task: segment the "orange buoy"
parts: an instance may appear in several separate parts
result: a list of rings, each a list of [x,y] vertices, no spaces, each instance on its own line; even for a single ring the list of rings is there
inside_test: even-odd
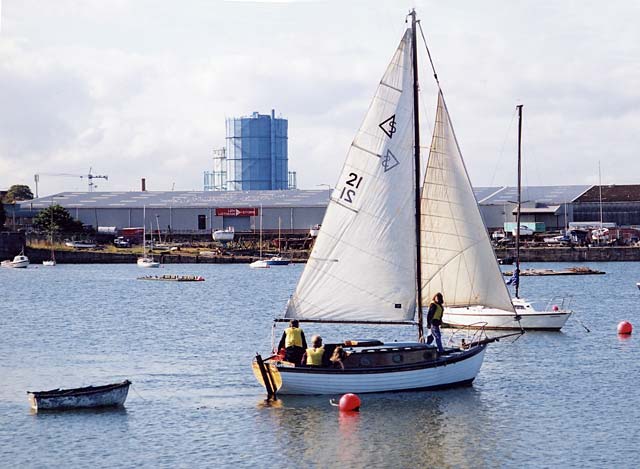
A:
[[[623,334],[627,335],[632,333],[633,328],[631,323],[627,321],[622,321],[617,325],[617,330],[618,334]]]
[[[359,410],[361,403],[360,398],[355,394],[350,393],[343,395],[340,399],[339,403],[339,407],[341,411],[355,411]]]

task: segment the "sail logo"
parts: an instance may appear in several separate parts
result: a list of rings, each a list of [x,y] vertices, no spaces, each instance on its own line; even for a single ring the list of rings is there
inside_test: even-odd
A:
[[[389,150],[387,150],[386,156],[382,156],[381,161],[385,173],[399,165],[399,162],[393,153]]]
[[[396,130],[395,114],[378,125],[390,139],[391,139]]]

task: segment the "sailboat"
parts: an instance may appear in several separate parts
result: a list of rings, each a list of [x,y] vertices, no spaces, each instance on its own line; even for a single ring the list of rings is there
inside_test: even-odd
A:
[[[423,228],[424,222],[446,208],[432,206],[434,201],[421,199],[420,186],[420,147],[416,20],[415,10],[410,12],[411,22],[381,80],[365,118],[350,147],[341,174],[330,199],[320,231],[294,294],[289,300],[284,315],[277,322],[296,319],[302,322],[379,325],[411,324],[417,326],[417,341],[387,343],[374,339],[352,339],[324,345],[324,357],[328,358],[338,345],[348,353],[341,369],[325,366],[313,367],[287,362],[279,355],[264,358],[257,354],[253,362],[254,375],[270,397],[278,394],[335,394],[347,392],[361,393],[441,388],[471,384],[480,370],[487,344],[493,341],[476,331],[477,335],[458,347],[448,347],[440,354],[435,346],[424,344],[422,306],[428,307],[430,291],[438,272],[430,268],[431,251],[449,251],[447,240],[435,238]],[[455,194],[474,194],[459,153],[441,89],[438,95],[437,114],[429,160],[458,159],[449,165],[455,172],[438,181],[424,180],[430,194],[450,190]],[[466,214],[481,218],[476,203],[465,205]],[[450,275],[442,285],[446,300],[450,281],[456,279]],[[420,211],[424,208],[437,210],[435,214]]]
[[[260,206],[260,219],[259,242],[259,259],[251,263],[250,266],[252,268],[271,268],[267,260],[262,259],[262,239],[263,221],[262,206]]]
[[[519,297],[520,267],[520,235],[524,234],[521,228],[520,214],[521,210],[521,155],[522,105],[518,105],[519,124],[518,129],[518,191],[515,238],[516,249],[514,274],[508,283],[515,285],[515,296],[512,300],[504,282],[502,288],[494,288],[490,296],[479,294],[464,295],[463,302],[456,299],[451,303],[451,292],[448,297],[449,307],[444,310],[443,323],[451,327],[472,327],[488,329],[539,330],[560,330],[565,324],[572,312],[554,305],[550,311],[537,311],[532,303]],[[485,282],[490,278],[494,279],[491,284],[497,284],[496,278],[502,276],[490,245],[479,242],[474,245],[469,237],[469,250],[460,245],[457,253],[460,257],[462,267],[473,266],[474,272],[462,286],[463,290],[469,286]],[[479,229],[484,227],[481,220],[475,220]],[[462,223],[466,225],[469,219],[464,218]]]
[[[54,230],[53,219],[53,204],[51,204],[50,209],[51,220],[50,221],[50,259],[42,262],[43,266],[56,266],[55,254],[53,244],[53,234]]]
[[[50,259],[48,260],[43,260],[42,264],[44,265],[42,266],[56,266],[55,254],[53,246],[53,234],[51,237],[51,246]]]
[[[272,257],[266,261],[268,265],[273,266],[289,265],[291,261],[288,259],[282,256],[281,249],[281,219],[279,216],[278,221],[278,254]]]
[[[155,261],[151,253],[148,257],[146,250],[146,205],[143,209],[143,256],[137,259],[137,266],[145,268],[159,268],[160,264],[158,261]]]

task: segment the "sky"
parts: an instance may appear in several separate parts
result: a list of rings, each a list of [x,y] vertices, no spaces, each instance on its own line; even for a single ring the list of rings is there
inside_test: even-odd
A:
[[[640,2],[615,0],[603,3],[586,0],[547,1],[543,0],[486,1],[326,0],[234,1],[212,0],[0,0],[0,190],[15,184],[28,184],[35,193],[34,174],[40,174],[39,195],[87,189],[87,173],[108,175],[108,180],[95,179],[98,191],[138,190],[144,176],[149,190],[203,190],[203,172],[212,168],[212,150],[225,145],[225,118],[272,111],[289,120],[289,170],[297,172],[299,189],[313,189],[335,184],[351,141],[362,121],[378,83],[404,31],[406,13],[415,6],[426,36],[473,186],[516,185],[516,104],[523,104],[523,182],[528,185],[598,184],[599,161],[603,184],[640,183],[640,27]],[[436,89],[427,62],[421,61],[423,142],[428,142],[436,104]]]

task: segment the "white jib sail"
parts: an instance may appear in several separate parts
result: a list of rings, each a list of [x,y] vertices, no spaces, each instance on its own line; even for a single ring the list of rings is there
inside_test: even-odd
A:
[[[349,150],[342,172],[333,193],[313,249],[294,294],[287,305],[286,318],[364,322],[388,321],[393,322],[410,321],[414,319],[417,287],[416,277],[415,202],[414,192],[412,51],[410,30],[407,30],[382,79],[365,118]]]
[[[498,266],[455,136],[443,96],[439,93],[436,119],[421,199],[421,246],[423,306],[427,306],[436,292],[442,292],[447,306],[470,306],[479,305],[513,312],[510,296]]]

